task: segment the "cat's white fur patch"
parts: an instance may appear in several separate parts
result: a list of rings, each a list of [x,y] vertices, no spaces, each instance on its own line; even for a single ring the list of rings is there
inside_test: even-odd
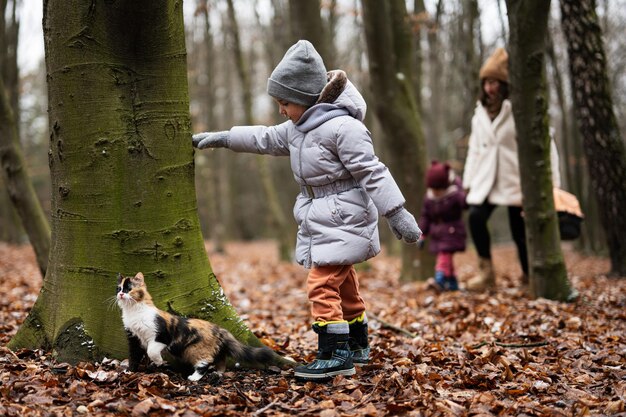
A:
[[[140,303],[118,300],[124,302],[124,306],[122,308],[122,316],[124,327],[130,331],[139,338],[143,347],[147,349],[149,344],[156,339],[157,333],[156,319],[158,315],[157,310],[155,307]]]

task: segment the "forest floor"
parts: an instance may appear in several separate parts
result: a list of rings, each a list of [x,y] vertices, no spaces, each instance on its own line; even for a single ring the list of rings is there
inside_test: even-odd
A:
[[[81,363],[76,366],[56,362],[49,352],[22,350],[13,353],[5,347],[35,302],[42,281],[30,246],[0,245],[0,416],[102,416],[106,415],[159,416],[430,416],[555,416],[626,415],[626,279],[610,279],[603,275],[610,268],[607,259],[584,256],[564,248],[571,283],[581,294],[576,302],[562,303],[541,299],[531,300],[519,287],[519,266],[512,246],[498,246],[493,253],[498,278],[497,291],[478,295],[464,292],[438,293],[422,282],[403,283],[398,281],[399,259],[380,255],[359,270],[362,293],[368,306],[373,353],[370,365],[359,368],[355,377],[338,377],[326,384],[300,383],[293,378],[293,370],[229,370],[218,383],[203,380],[193,383],[164,368],[135,373],[126,372],[126,361],[106,360],[96,364]],[[267,345],[299,361],[310,359],[316,346],[304,290],[306,271],[297,265],[279,262],[273,242],[230,243],[225,254],[214,253],[207,245],[213,269],[230,299],[248,325]],[[475,272],[475,254],[469,250],[454,259],[462,283]]]

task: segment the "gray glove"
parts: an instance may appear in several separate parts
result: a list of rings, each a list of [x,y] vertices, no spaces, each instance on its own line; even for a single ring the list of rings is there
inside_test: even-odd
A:
[[[192,135],[192,145],[199,149],[212,148],[216,148],[223,147],[228,148],[230,145],[229,131],[221,131],[217,132],[205,132]]]
[[[387,220],[390,228],[394,234],[398,239],[404,239],[405,242],[410,243],[416,243],[422,235],[422,232],[419,228],[414,216],[403,207],[394,210],[386,215]]]

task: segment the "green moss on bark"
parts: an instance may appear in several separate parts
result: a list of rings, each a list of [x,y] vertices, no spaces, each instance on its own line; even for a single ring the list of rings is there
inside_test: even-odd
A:
[[[17,350],[22,348],[31,349],[35,349],[40,348],[45,350],[49,350],[51,346],[48,339],[42,322],[39,317],[38,313],[33,309],[20,328],[18,334],[12,338],[7,347],[12,350]]]

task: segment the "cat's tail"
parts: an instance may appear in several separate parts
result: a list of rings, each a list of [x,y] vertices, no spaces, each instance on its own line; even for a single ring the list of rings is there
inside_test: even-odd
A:
[[[237,361],[249,365],[264,366],[268,366],[274,362],[276,358],[276,355],[273,350],[266,346],[260,347],[253,347],[245,345],[239,341],[229,332],[222,328],[222,346],[228,356],[232,357]]]

